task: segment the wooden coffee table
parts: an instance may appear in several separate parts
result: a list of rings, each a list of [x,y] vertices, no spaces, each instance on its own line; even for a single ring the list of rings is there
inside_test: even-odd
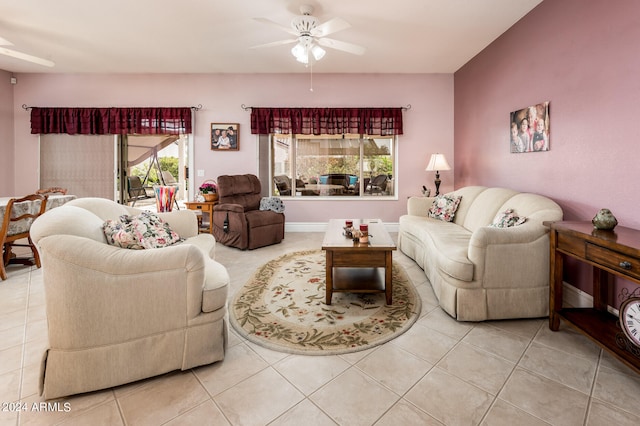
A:
[[[355,229],[358,229],[361,223],[367,223],[369,227],[369,243],[355,243],[344,235],[345,219],[331,219],[322,244],[322,249],[326,251],[326,304],[330,306],[333,292],[369,293],[385,293],[387,306],[392,304],[392,251],[396,250],[396,246],[380,219],[353,220]]]

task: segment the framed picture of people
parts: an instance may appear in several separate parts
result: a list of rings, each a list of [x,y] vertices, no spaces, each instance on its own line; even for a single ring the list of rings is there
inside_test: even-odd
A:
[[[211,123],[211,150],[220,151],[239,151],[239,123]]]
[[[550,147],[550,124],[549,101],[540,103],[510,113],[510,153],[521,153],[549,151]]]

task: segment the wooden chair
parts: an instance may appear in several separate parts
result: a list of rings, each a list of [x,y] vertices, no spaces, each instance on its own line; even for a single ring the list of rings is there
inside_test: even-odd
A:
[[[48,196],[40,194],[34,194],[18,199],[13,198],[8,201],[5,211],[1,229],[0,230],[0,242],[3,249],[3,257],[0,263],[0,278],[5,281],[7,277],[5,266],[11,263],[15,263],[27,265],[36,265],[39,269],[41,265],[39,254],[34,244],[31,239],[29,230],[34,220],[39,216],[45,212]],[[16,246],[25,247],[30,247],[34,258],[15,258],[11,248]],[[32,213],[35,208],[27,207],[24,213],[14,207],[15,204],[26,202],[30,204],[34,203],[40,200],[40,205],[36,212]],[[17,243],[17,240],[27,239],[28,243]]]
[[[42,195],[57,194],[67,195],[67,190],[66,188],[56,187],[52,187],[50,188],[46,188],[38,190],[34,193]]]

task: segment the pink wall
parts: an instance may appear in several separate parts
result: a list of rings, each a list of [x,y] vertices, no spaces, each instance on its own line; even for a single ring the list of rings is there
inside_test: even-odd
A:
[[[455,187],[475,184],[506,187],[543,194],[557,201],[564,210],[566,220],[590,220],[600,208],[610,208],[622,226],[640,229],[638,210],[640,195],[640,159],[638,123],[640,91],[640,57],[636,54],[640,37],[640,3],[636,0],[619,0],[615,2],[604,0],[546,0],[455,74]],[[551,127],[551,151],[541,153],[509,154],[509,112],[543,101],[550,101]],[[589,271],[571,267],[566,280],[589,292]]]
[[[19,76],[19,83],[15,88],[13,107],[15,118],[15,160],[25,166],[15,169],[15,193],[27,193],[38,187],[37,167],[38,137],[30,134],[29,114],[21,109],[21,105],[40,106],[189,106],[202,104],[203,108],[196,113],[195,146],[195,169],[205,169],[205,178],[196,178],[196,184],[221,174],[257,173],[256,137],[250,134],[250,113],[242,109],[240,105],[259,106],[404,106],[411,104],[412,108],[404,113],[404,134],[399,141],[399,168],[397,177],[400,187],[397,200],[358,202],[344,200],[320,201],[286,201],[287,222],[325,222],[328,218],[349,217],[379,217],[388,222],[397,222],[400,215],[405,214],[407,196],[418,195],[422,184],[433,187],[433,173],[424,172],[430,153],[443,152],[453,163],[453,74],[400,74],[394,75],[314,74],[312,93],[309,89],[309,74],[183,75],[115,75],[25,74]],[[212,152],[209,147],[210,122],[240,123],[240,152]],[[445,192],[453,189],[453,171],[441,173]]]
[[[606,0],[555,0],[542,3],[481,53],[455,73],[455,187],[473,184],[501,186],[547,195],[557,201],[563,208],[566,220],[590,220],[600,208],[609,208],[624,226],[639,228],[638,201],[640,197],[640,159],[638,123],[640,91],[640,57],[636,54],[640,40],[640,3],[636,0],[619,0],[613,3]],[[551,151],[542,153],[509,154],[509,112],[546,100],[550,101],[551,127]]]
[[[14,171],[14,160],[13,156],[14,148],[13,142],[14,138],[13,92],[13,87],[10,83],[11,73],[0,70],[0,196],[12,194],[13,190],[14,179],[13,175]]]

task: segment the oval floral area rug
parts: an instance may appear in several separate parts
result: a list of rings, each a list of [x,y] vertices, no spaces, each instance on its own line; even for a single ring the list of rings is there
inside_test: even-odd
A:
[[[318,355],[331,355],[359,351],[384,343],[400,335],[410,328],[419,316],[421,305],[420,297],[402,267],[393,262],[393,305],[386,306],[384,293],[358,294],[350,293],[334,293],[331,305],[325,305],[325,253],[322,249],[289,253],[273,260],[260,267],[253,276],[236,294],[230,306],[231,324],[240,335],[257,344],[278,351],[297,354]]]

